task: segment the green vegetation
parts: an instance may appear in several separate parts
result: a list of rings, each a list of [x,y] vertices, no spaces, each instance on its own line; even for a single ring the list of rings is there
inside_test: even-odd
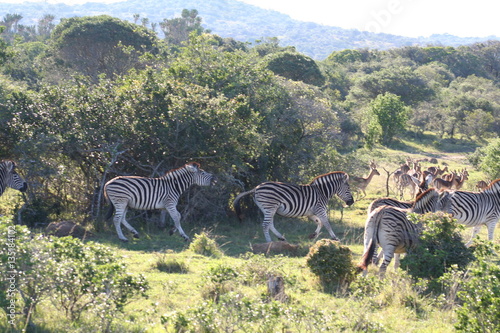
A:
[[[49,16],[30,34],[15,27],[16,17],[5,17],[0,50],[0,158],[15,160],[29,187],[24,195],[9,189],[0,199],[2,272],[15,258],[15,293],[9,295],[10,280],[0,280],[0,331],[101,331],[105,332],[328,331],[475,331],[479,327],[498,328],[498,292],[486,294],[485,284],[498,289],[493,278],[498,272],[498,259],[495,255],[469,257],[459,238],[471,230],[454,230],[452,221],[432,222],[420,262],[408,256],[408,270],[388,271],[384,280],[377,277],[373,267],[365,278],[353,274],[353,268],[361,256],[366,209],[374,198],[398,195],[390,175],[408,158],[419,160],[423,168],[433,165],[448,166],[449,170],[469,169],[469,178],[462,189],[473,190],[477,181],[498,178],[498,134],[500,130],[499,41],[456,47],[405,47],[382,51],[362,49],[335,52],[319,63],[289,47],[281,47],[273,37],[253,45],[214,35],[202,28],[197,10],[186,10],[178,20],[165,23],[165,38],[158,37],[144,24],[138,25],[107,16],[73,18],[51,27]],[[315,227],[314,222],[276,217],[275,225],[298,250],[284,255],[252,255],[252,245],[263,241],[261,218],[253,202],[242,203],[246,219],[239,223],[230,205],[237,194],[267,180],[308,183],[318,175],[337,170],[366,177],[370,160],[375,160],[379,173],[367,187],[367,196],[346,209],[333,200],[329,213],[335,233],[342,239],[341,245],[321,239],[316,243],[307,237]],[[168,237],[157,212],[130,211],[128,218],[142,237],[121,244],[112,226],[103,219],[106,204],[101,190],[107,181],[119,175],[159,176],[190,161],[198,161],[204,169],[217,175],[218,184],[211,188],[193,187],[182,196],[179,205],[184,229],[194,238],[189,244],[176,235]],[[43,237],[43,229],[50,221],[76,221],[94,233],[92,240]],[[281,281],[280,297],[273,296],[270,282]],[[15,294],[13,323],[9,323],[11,296]],[[477,287],[485,290],[480,299],[469,296]]]
[[[332,288],[341,288],[347,286],[355,279],[356,271],[356,266],[354,265],[351,251],[347,246],[340,245],[338,241],[324,239],[318,241],[311,247],[307,256],[306,257],[306,265],[310,268],[311,272],[318,276],[325,289],[328,290]]]

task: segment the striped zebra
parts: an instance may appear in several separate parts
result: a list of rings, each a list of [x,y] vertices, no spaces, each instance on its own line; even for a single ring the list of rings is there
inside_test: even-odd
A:
[[[384,198],[379,198],[372,201],[369,206],[368,209],[368,214],[370,213],[377,208],[381,206],[389,206],[396,207],[404,209],[408,209],[412,207],[414,205],[415,201],[403,201],[388,197],[382,197]]]
[[[366,275],[368,265],[372,262],[379,244],[382,248],[384,260],[380,268],[380,274],[384,274],[393,257],[395,256],[395,268],[399,267],[399,255],[414,247],[417,243],[422,229],[422,225],[412,223],[408,218],[407,213],[413,213],[422,214],[430,212],[434,212],[441,209],[440,196],[439,192],[433,189],[429,189],[417,197],[411,208],[404,208],[388,206],[380,206],[372,211],[369,215],[366,222],[364,237],[364,252],[361,263],[359,265]]]
[[[0,162],[0,197],[4,192],[7,187],[24,192],[27,190],[27,184],[19,175],[16,171],[16,164],[12,161],[9,160]]]
[[[133,233],[134,237],[138,238],[138,233],[125,219],[128,208],[143,210],[162,209],[166,209],[169,213],[174,222],[174,227],[170,232],[171,235],[178,230],[181,236],[188,242],[189,238],[183,230],[180,224],[181,216],[176,207],[180,196],[186,190],[192,185],[207,186],[215,184],[216,178],[211,174],[201,169],[199,163],[188,163],[182,167],[169,171],[162,177],[156,178],[152,178],[132,176],[123,176],[114,178],[105,184],[104,190],[105,196],[110,204],[110,208],[106,217],[108,220],[115,213],[113,220],[119,239],[123,241],[129,241],[123,234],[121,228],[122,223],[129,231]]]
[[[318,224],[314,233],[310,235],[310,238],[316,238],[324,225],[333,240],[338,240],[331,227],[327,215],[327,203],[335,193],[340,198],[349,206],[353,204],[354,200],[349,185],[349,176],[344,172],[339,171],[322,175],[315,178],[310,184],[304,185],[299,185],[276,182],[266,182],[249,191],[239,194],[235,199],[233,203],[237,216],[241,218],[241,210],[239,204],[240,199],[245,196],[250,194],[254,194],[254,200],[264,215],[263,226],[264,235],[267,242],[271,242],[271,238],[269,234],[269,229],[277,236],[279,240],[285,240],[284,236],[275,229],[273,219],[275,214],[286,217],[297,217],[306,216]]]
[[[481,192],[457,191],[446,192],[449,194],[449,200],[446,206],[447,210],[457,222],[463,224],[468,227],[473,227],[472,236],[465,246],[470,246],[474,238],[479,232],[482,225],[486,225],[488,232],[488,240],[493,241],[495,228],[500,218],[500,178],[490,183],[488,187]]]

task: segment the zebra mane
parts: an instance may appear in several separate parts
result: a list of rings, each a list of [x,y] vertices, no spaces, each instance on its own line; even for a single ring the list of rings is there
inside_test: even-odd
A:
[[[174,169],[172,169],[166,172],[164,176],[165,177],[171,176],[178,173],[182,170],[185,170],[188,165],[191,165],[197,167],[199,170],[200,168],[200,164],[196,162],[190,162],[178,168]]]
[[[483,190],[483,194],[485,192],[500,192],[500,179],[498,179],[491,182],[488,187],[487,187]]]
[[[429,200],[429,196],[431,197],[435,195],[437,195],[437,191],[433,188],[431,188],[423,192],[417,196],[414,202],[413,207],[419,202],[423,200]]]
[[[312,185],[317,182],[318,179],[323,178],[329,176],[340,174],[341,175],[345,175],[347,180],[348,180],[348,176],[345,172],[341,171],[336,171],[328,173],[321,175],[320,175],[314,178],[309,184],[310,185]]]

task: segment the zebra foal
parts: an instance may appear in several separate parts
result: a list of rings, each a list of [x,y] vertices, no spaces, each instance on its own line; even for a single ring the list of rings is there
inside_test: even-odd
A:
[[[201,169],[199,163],[188,163],[182,167],[169,171],[162,177],[154,178],[131,176],[123,176],[114,178],[105,184],[104,190],[105,196],[110,204],[110,208],[106,217],[108,220],[115,213],[113,220],[119,239],[123,241],[128,241],[120,228],[122,223],[137,239],[139,234],[125,219],[128,208],[143,210],[162,209],[166,209],[169,213],[174,222],[174,227],[170,232],[171,235],[178,230],[181,236],[188,242],[189,238],[183,230],[180,224],[181,215],[176,208],[179,199],[182,193],[194,184],[201,186],[207,186],[215,184],[216,178],[211,174]]]
[[[488,240],[493,241],[495,228],[500,218],[500,179],[497,179],[481,192],[461,191],[460,190],[447,192],[448,198],[446,206],[447,210],[458,223],[463,224],[468,227],[473,227],[472,236],[465,246],[470,246],[474,238],[479,232],[482,225],[486,225],[488,232]]]
[[[442,209],[441,204],[441,197],[438,191],[434,189],[429,189],[417,197],[411,208],[404,208],[384,205],[376,208],[370,212],[365,225],[364,244],[364,252],[361,263],[358,265],[366,274],[368,265],[372,262],[376,252],[377,246],[381,245],[384,258],[383,262],[380,268],[380,275],[384,274],[393,257],[395,256],[395,268],[399,267],[399,255],[415,247],[418,242],[420,234],[422,230],[422,225],[412,223],[408,218],[407,213],[413,213],[422,214]]]
[[[24,192],[27,190],[27,184],[19,175],[16,171],[16,165],[13,161],[8,160],[0,162],[0,197],[4,192],[7,187]]]
[[[267,242],[271,242],[269,231],[270,230],[277,236],[279,240],[285,240],[284,236],[275,229],[273,219],[275,214],[286,217],[297,217],[306,216],[318,224],[314,233],[309,237],[314,238],[318,236],[322,226],[325,226],[332,239],[338,240],[331,227],[327,215],[327,208],[328,202],[335,193],[340,198],[349,206],[353,204],[354,200],[348,183],[349,177],[345,172],[338,171],[322,175],[315,178],[310,184],[304,185],[299,185],[276,182],[266,182],[249,191],[243,192],[236,197],[233,203],[237,216],[241,217],[241,210],[239,204],[240,198],[253,193],[255,202],[264,215],[264,219],[262,225],[265,238]]]

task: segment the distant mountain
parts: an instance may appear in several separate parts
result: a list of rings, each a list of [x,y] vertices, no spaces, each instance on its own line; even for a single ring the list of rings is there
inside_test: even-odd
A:
[[[414,45],[428,45],[459,46],[492,39],[499,40],[498,36],[492,36],[485,38],[462,38],[446,34],[434,35],[427,37],[413,38],[387,34],[379,34],[312,23],[293,20],[287,15],[271,10],[264,9],[235,0],[130,0],[111,4],[91,3],[80,5],[53,4],[41,2],[4,3],[0,2],[0,19],[6,14],[20,14],[24,17],[20,24],[27,25],[35,25],[38,19],[47,14],[53,15],[58,19],[76,16],[86,16],[106,14],[115,17],[133,22],[133,14],[140,14],[140,18],[147,18],[150,23],[156,23],[179,16],[183,9],[196,9],[203,20],[203,27],[222,37],[231,37],[239,41],[252,42],[267,37],[278,37],[282,46],[295,46],[297,50],[317,60],[322,60],[334,51],[345,49],[363,48],[382,49]]]

